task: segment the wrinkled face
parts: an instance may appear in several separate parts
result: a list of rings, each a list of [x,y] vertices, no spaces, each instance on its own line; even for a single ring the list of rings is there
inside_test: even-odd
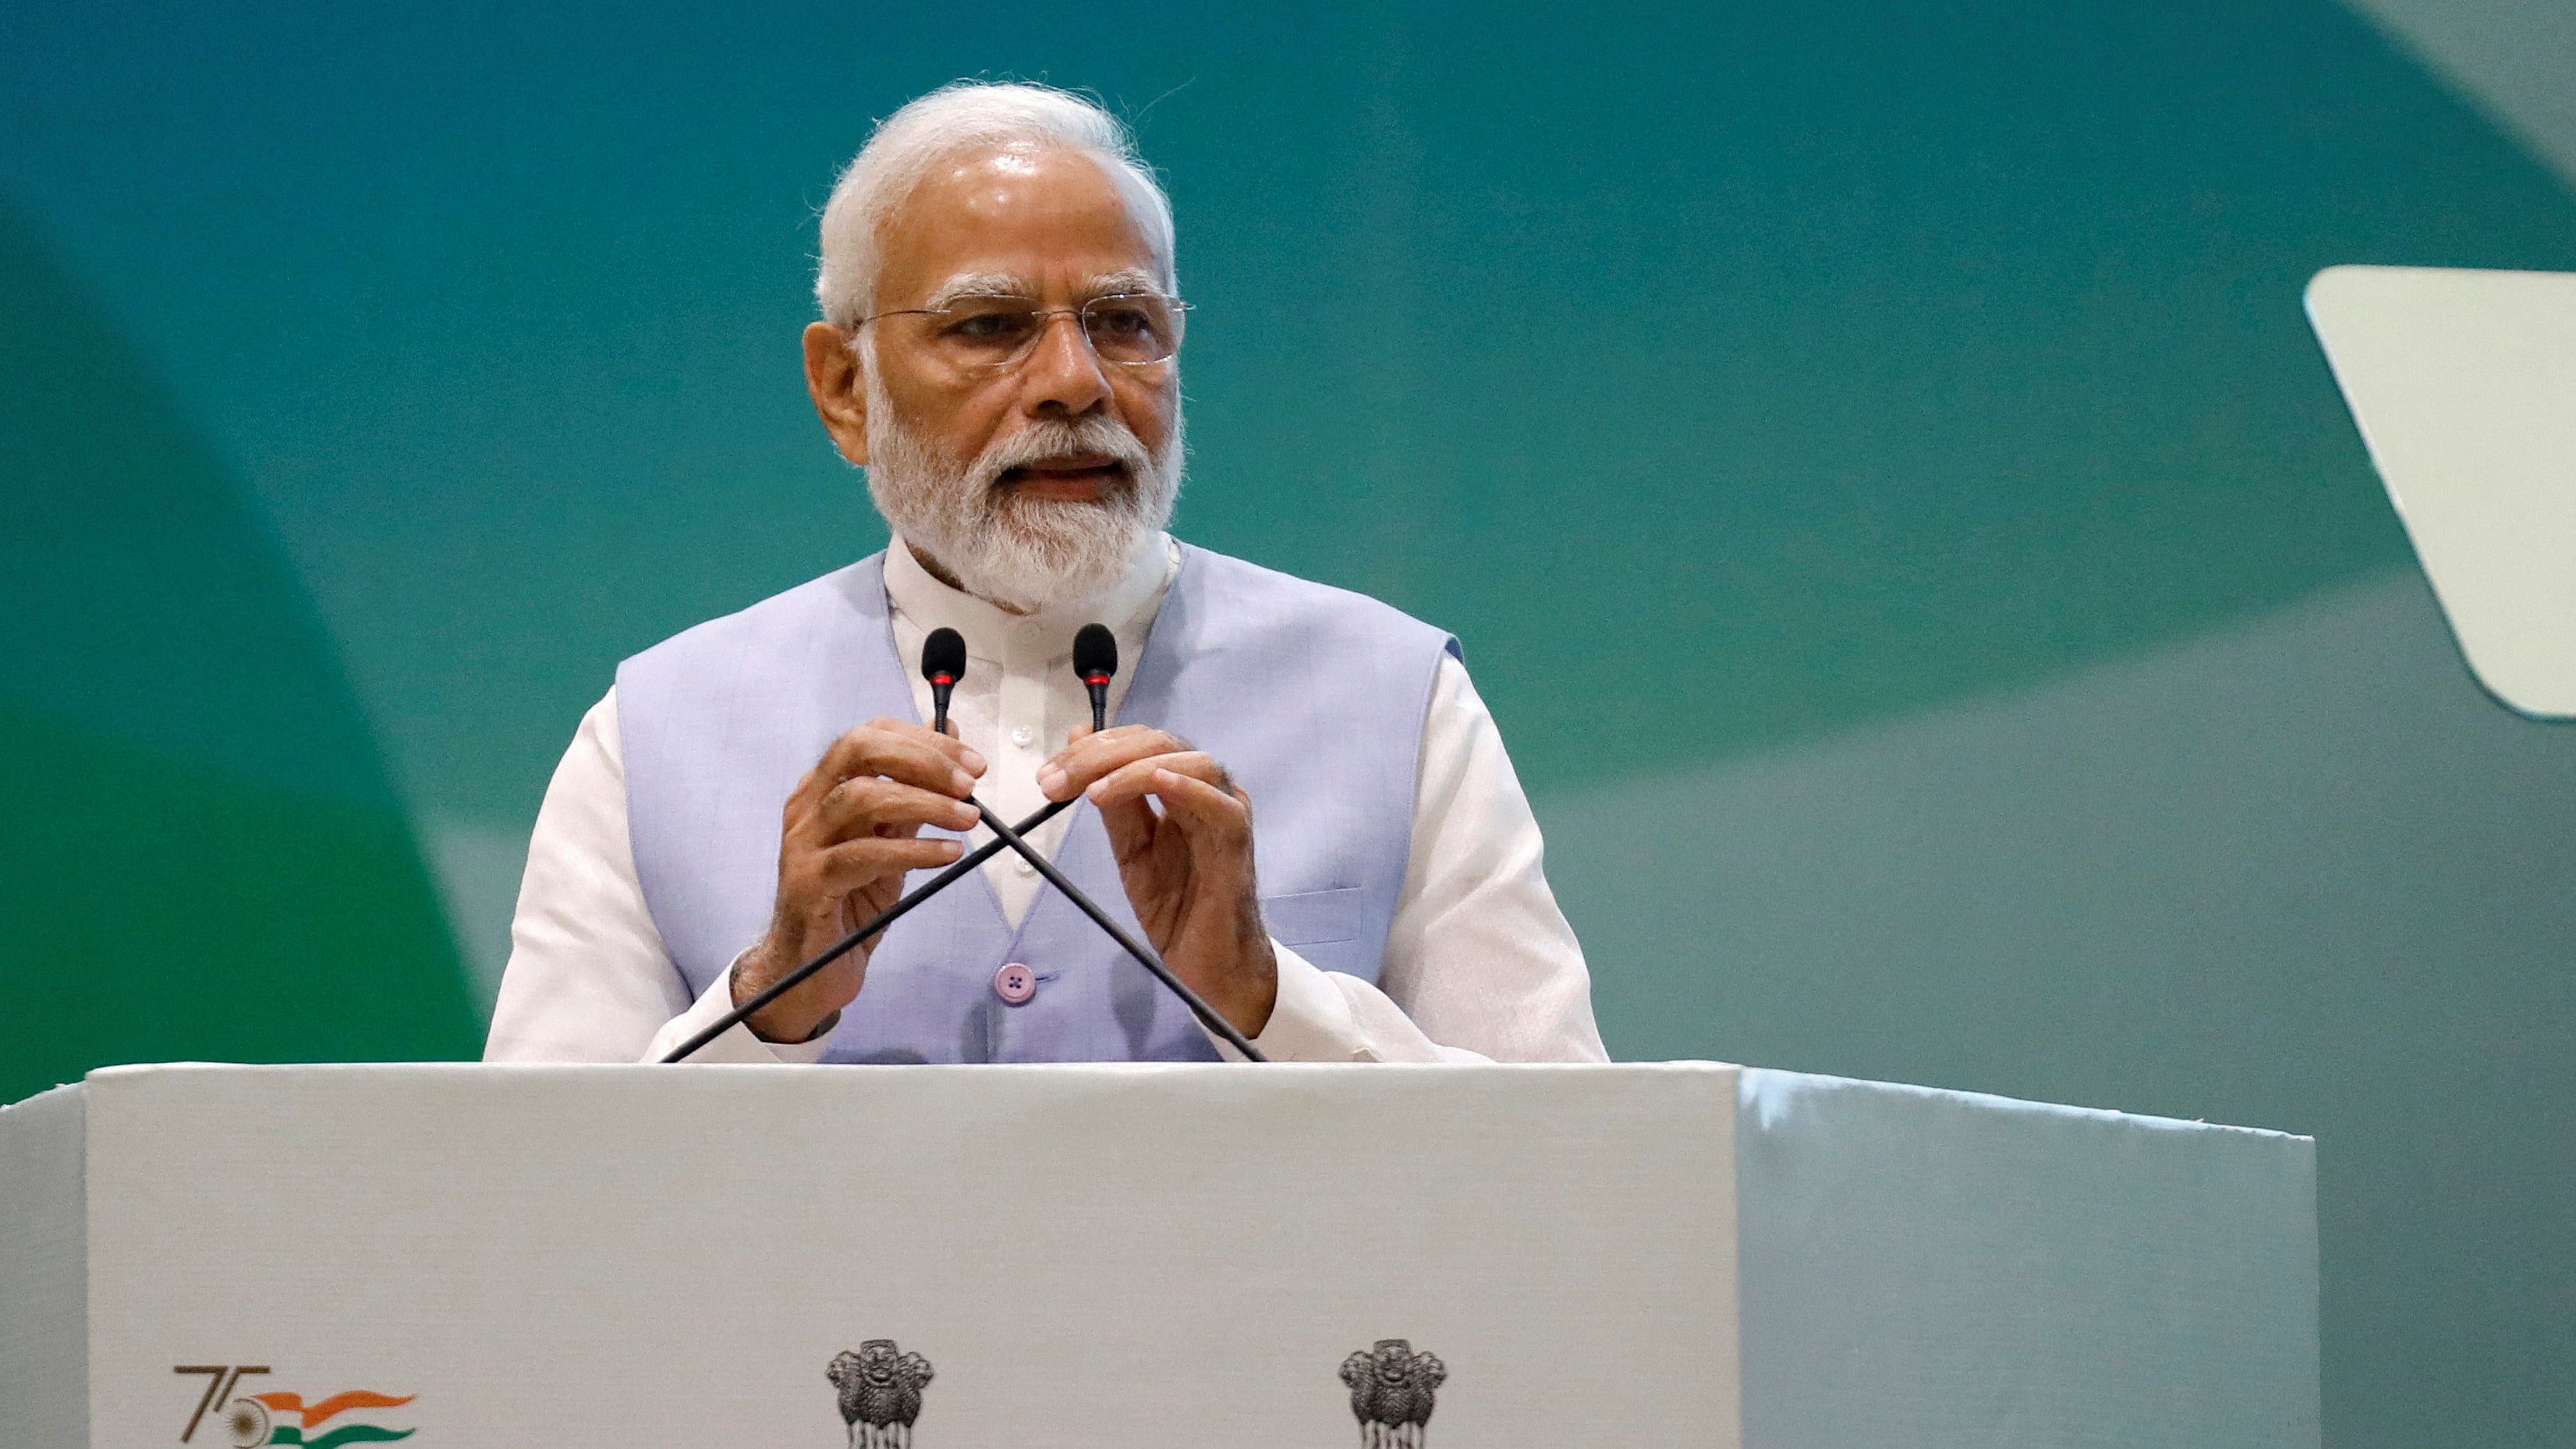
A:
[[[1098,161],[1070,150],[1013,148],[970,153],[929,176],[889,221],[873,313],[933,305],[960,283],[986,288],[1007,279],[1049,308],[1071,308],[1131,281],[1159,290],[1168,285],[1171,261],[1153,241],[1137,199]],[[920,317],[889,318],[876,324],[876,355],[885,393],[901,420],[953,460],[976,458],[996,442],[1043,420],[1102,417],[1121,425],[1150,452],[1167,438],[1179,409],[1176,366],[1131,367],[1100,362],[1070,320],[1055,321],[1033,356],[1019,367],[981,378],[961,377],[937,361]],[[1126,484],[1113,470],[1080,466],[1087,459],[1065,458],[1014,471],[1004,485],[1027,496],[1088,502]]]
[[[857,377],[836,377],[809,329],[808,369],[816,400],[845,455],[869,466],[872,495],[895,528],[973,592],[1022,610],[1095,592],[1113,584],[1138,536],[1165,523],[1180,482],[1181,432],[1177,361],[1137,363],[1103,359],[1072,312],[1105,295],[1170,289],[1170,259],[1149,226],[1149,204],[1130,183],[1088,155],[1053,147],[1014,146],[966,152],[934,171],[888,219],[871,321],[856,339]],[[1005,293],[1068,313],[1047,319],[1032,351],[1007,367],[963,367],[942,312],[962,300]]]

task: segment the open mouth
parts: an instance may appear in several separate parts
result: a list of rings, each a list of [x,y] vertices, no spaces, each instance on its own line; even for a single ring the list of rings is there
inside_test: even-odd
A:
[[[1000,487],[1019,496],[1053,501],[1098,502],[1127,487],[1130,481],[1128,465],[1105,454],[1075,454],[1041,461],[1005,470],[997,481]]]

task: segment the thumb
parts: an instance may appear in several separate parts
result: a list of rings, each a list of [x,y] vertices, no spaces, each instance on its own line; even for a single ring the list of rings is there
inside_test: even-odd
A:
[[[1150,851],[1162,825],[1145,796],[1139,795],[1122,802],[1096,806],[1111,844],[1114,859],[1122,865]]]

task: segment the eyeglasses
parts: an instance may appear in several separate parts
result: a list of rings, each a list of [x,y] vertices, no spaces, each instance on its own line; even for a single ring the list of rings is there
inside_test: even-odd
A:
[[[1166,361],[1177,351],[1188,304],[1159,294],[1135,293],[1097,297],[1077,307],[1047,308],[1031,297],[985,296],[964,298],[940,308],[895,309],[862,319],[860,325],[894,316],[918,316],[926,319],[920,341],[935,357],[964,372],[986,372],[1015,367],[1031,356],[1056,316],[1074,316],[1095,355],[1102,361],[1138,367]]]

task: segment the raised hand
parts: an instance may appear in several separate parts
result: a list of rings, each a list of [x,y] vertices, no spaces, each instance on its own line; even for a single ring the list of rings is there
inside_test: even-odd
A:
[[[1122,726],[1095,734],[1083,729],[1038,772],[1041,789],[1053,801],[1086,793],[1101,813],[1129,900],[1149,939],[1169,968],[1248,1037],[1259,1035],[1276,1002],[1278,968],[1259,907],[1250,801],[1216,760],[1175,736],[1143,726]]]
[[[965,831],[979,819],[964,801],[987,766],[981,756],[957,740],[912,723],[880,718],[853,729],[836,741],[790,796],[783,810],[778,889],[771,923],[764,939],[735,965],[731,990],[739,1005],[898,900],[908,871],[949,865],[963,854],[958,841],[916,838],[924,825]],[[755,1034],[775,1042],[807,1041],[827,1030],[861,990],[874,941],[847,953],[749,1019]]]

